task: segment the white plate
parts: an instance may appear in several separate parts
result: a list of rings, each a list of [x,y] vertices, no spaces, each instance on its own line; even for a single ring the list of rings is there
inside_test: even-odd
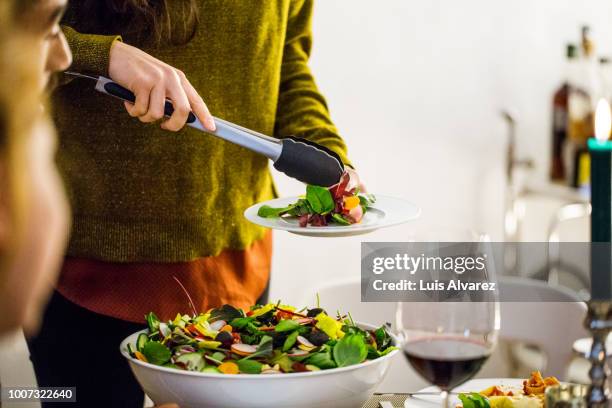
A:
[[[469,392],[478,392],[495,385],[505,386],[518,389],[522,389],[524,379],[512,378],[484,378],[482,379],[473,379],[457,387],[453,391],[454,393]],[[405,401],[404,408],[424,408],[438,406],[438,408],[441,404],[440,397],[427,395],[409,398]],[[418,391],[421,392],[439,392],[439,390],[436,386],[431,386]],[[456,395],[452,395],[450,405],[452,408],[461,402]]]
[[[332,225],[317,227],[309,226],[300,228],[297,218],[288,218],[284,217],[274,218],[265,218],[257,215],[259,208],[265,204],[276,208],[284,207],[296,202],[301,197],[291,197],[279,198],[256,204],[250,207],[244,212],[244,216],[252,223],[268,228],[288,231],[300,235],[322,237],[340,237],[364,234],[382,228],[400,224],[413,220],[420,216],[421,209],[414,204],[402,199],[379,195],[375,195],[377,201],[368,210],[360,223],[346,226]]]

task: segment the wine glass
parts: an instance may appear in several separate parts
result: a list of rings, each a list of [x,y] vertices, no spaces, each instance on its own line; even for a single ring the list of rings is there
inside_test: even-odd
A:
[[[491,354],[496,345],[499,328],[499,306],[497,294],[489,294],[485,301],[464,298],[459,301],[448,301],[444,298],[439,301],[417,302],[401,302],[397,304],[396,323],[404,354],[414,369],[426,380],[440,389],[444,408],[449,407],[450,391],[472,378],[480,369]],[[482,251],[482,245],[473,245],[475,252]],[[493,276],[486,276],[489,282],[494,281]],[[486,243],[486,237],[481,236],[482,243]]]

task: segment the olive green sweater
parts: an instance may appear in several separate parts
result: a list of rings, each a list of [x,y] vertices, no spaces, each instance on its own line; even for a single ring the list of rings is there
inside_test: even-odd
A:
[[[118,262],[177,262],[217,254],[225,248],[242,249],[264,235],[262,229],[246,221],[242,212],[252,204],[275,197],[274,187],[266,158],[202,132],[187,128],[177,133],[164,131],[154,124],[146,125],[128,115],[120,102],[93,90],[93,83],[78,79],[60,87],[54,94],[55,117],[60,137],[58,162],[66,183],[74,215],[69,255]],[[330,119],[326,103],[316,86],[308,65],[312,39],[311,30],[312,0],[200,0],[200,21],[194,38],[183,46],[141,47],[148,53],[185,72],[214,115],[266,134],[282,137],[293,135],[310,139],[336,151],[346,163],[346,147]],[[71,70],[100,75],[108,75],[109,49],[121,32],[109,33],[103,29],[84,34],[83,25],[71,18],[78,10],[80,0],[72,0],[64,30],[75,57]]]

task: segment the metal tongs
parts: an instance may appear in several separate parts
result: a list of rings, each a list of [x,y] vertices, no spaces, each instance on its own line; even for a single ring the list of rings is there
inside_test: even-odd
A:
[[[338,183],[344,171],[344,166],[338,155],[325,147],[304,139],[292,137],[280,139],[274,138],[243,127],[213,116],[216,126],[216,131],[212,132],[206,130],[194,114],[190,112],[186,125],[205,132],[263,155],[273,161],[276,169],[304,183],[328,187]],[[63,74],[95,81],[95,89],[100,92],[131,103],[135,103],[135,94],[108,78],[102,76],[96,77],[75,72],[67,71]],[[171,101],[166,101],[164,112],[165,116],[171,116],[174,111]]]

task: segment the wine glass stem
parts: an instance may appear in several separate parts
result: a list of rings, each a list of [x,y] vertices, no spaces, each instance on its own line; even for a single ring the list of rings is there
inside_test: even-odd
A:
[[[450,393],[447,391],[442,391],[440,394],[440,395],[442,402],[442,408],[450,408],[449,404],[450,402]]]

